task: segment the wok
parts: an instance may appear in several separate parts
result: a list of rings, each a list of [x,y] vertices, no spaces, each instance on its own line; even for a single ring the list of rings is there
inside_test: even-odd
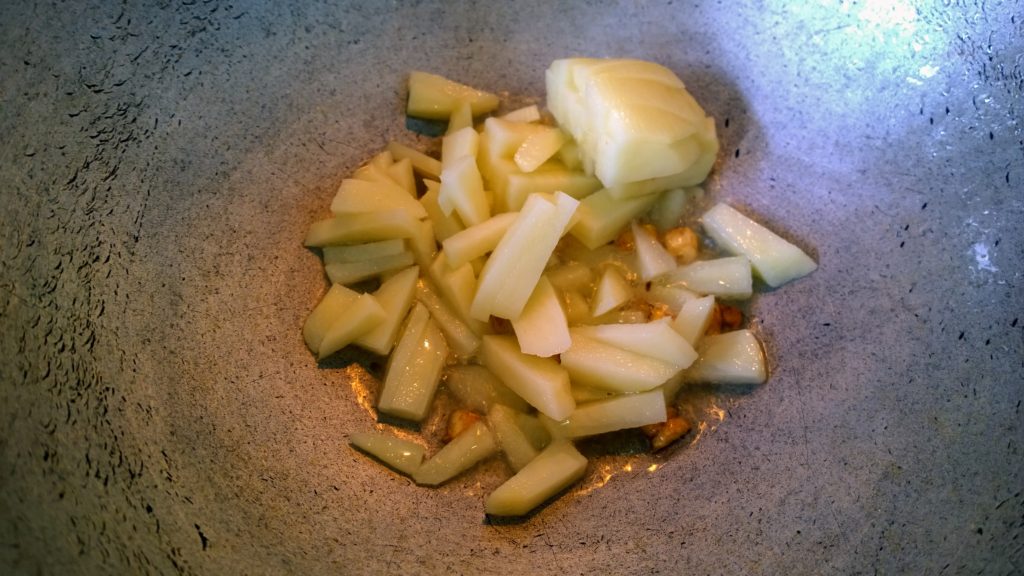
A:
[[[1021,123],[1024,17],[1018,2],[899,2],[758,3],[600,2],[433,3],[139,2],[5,3],[0,20],[0,196],[0,571],[7,573],[508,573],[1019,574],[1024,568],[1022,432],[1024,149]],[[307,226],[322,215],[339,180],[391,139],[424,146],[403,117],[405,73],[421,68],[520,99],[543,99],[543,71],[552,59],[569,55],[626,56],[655,60],[675,70],[717,121],[723,153],[706,190],[748,212],[813,254],[821,268],[808,278],[758,296],[750,308],[767,345],[772,374],[764,387],[720,396],[721,418],[709,420],[699,437],[657,458],[612,454],[595,460],[582,484],[522,523],[491,524],[482,517],[482,497],[497,485],[502,464],[495,461],[436,490],[419,488],[348,448],[348,434],[372,428],[372,381],[347,368],[346,358],[318,365],[303,346],[299,326],[325,288],[317,256],[300,245]]]

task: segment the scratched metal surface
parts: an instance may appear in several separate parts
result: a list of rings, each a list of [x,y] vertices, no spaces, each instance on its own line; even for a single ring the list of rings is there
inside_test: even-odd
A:
[[[1024,572],[1022,431],[1024,150],[1021,122],[1024,6],[1017,2],[725,3],[516,3],[512,4],[152,2],[130,7],[107,2],[4,4],[0,25],[0,573],[595,573],[1016,573]],[[307,224],[322,215],[338,180],[389,139],[408,139],[401,113],[404,73],[420,67],[509,94],[542,96],[542,70],[552,58],[574,54],[643,56],[673,67],[718,120],[724,158],[708,190],[752,212],[812,252],[822,265],[813,276],[757,298],[753,307],[768,345],[774,374],[764,387],[728,403],[728,413],[694,442],[657,461],[601,459],[581,486],[521,525],[488,526],[482,521],[482,495],[497,485],[501,465],[493,463],[438,490],[419,489],[347,449],[346,435],[373,425],[341,363],[316,366],[302,346],[299,325],[323,289],[317,258],[299,245]]]

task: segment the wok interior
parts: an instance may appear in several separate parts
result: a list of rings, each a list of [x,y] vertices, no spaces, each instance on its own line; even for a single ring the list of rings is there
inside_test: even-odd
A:
[[[592,6],[525,2],[491,7],[248,4],[15,6],[0,25],[7,52],[0,62],[3,200],[0,230],[0,411],[0,564],[16,572],[466,572],[556,573],[589,571],[756,573],[977,570],[1001,573],[1020,567],[1021,447],[1021,179],[1021,18],[1011,6],[946,8],[924,3],[808,5],[779,9],[744,3],[698,9],[671,3]],[[428,70],[514,97],[543,96],[543,68],[566,55],[631,56],[655,60],[674,69],[717,122],[723,155],[707,187],[712,195],[744,208],[812,254],[821,266],[809,279],[758,296],[751,308],[767,344],[773,374],[765,386],[727,404],[728,411],[693,443],[660,458],[614,455],[596,459],[582,484],[523,523],[484,523],[481,502],[505,470],[497,460],[436,490],[419,488],[347,448],[346,435],[371,427],[373,381],[338,360],[318,365],[303,347],[299,327],[325,287],[317,256],[300,245],[307,225],[322,215],[338,181],[391,139],[428,145],[405,128],[402,81],[410,69]]]

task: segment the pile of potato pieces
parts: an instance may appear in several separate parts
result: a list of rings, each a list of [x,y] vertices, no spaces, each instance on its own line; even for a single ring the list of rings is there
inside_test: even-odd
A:
[[[376,404],[380,413],[418,423],[427,417],[441,380],[464,407],[451,415],[448,444],[427,459],[423,446],[382,431],[352,434],[351,443],[422,485],[439,485],[500,451],[516,473],[487,497],[484,510],[490,515],[524,515],[583,476],[588,462],[573,446],[574,439],[630,428],[641,428],[658,450],[687,433],[690,425],[671,406],[680,387],[687,383],[762,383],[767,375],[763,351],[754,333],[741,328],[737,310],[720,301],[750,298],[755,273],[773,287],[808,273],[816,266],[802,251],[725,204],[716,205],[700,219],[705,234],[731,256],[704,259],[697,233],[680,225],[702,190],[692,187],[663,188],[672,177],[615,185],[615,193],[589,170],[573,137],[545,121],[536,105],[477,121],[498,108],[498,97],[431,74],[415,72],[410,75],[409,115],[449,121],[440,160],[394,141],[342,183],[331,205],[332,217],[312,224],[305,245],[320,248],[331,286],[302,329],[307,346],[321,359],[351,344],[390,358]],[[379,278],[377,290],[362,294],[351,287]]]

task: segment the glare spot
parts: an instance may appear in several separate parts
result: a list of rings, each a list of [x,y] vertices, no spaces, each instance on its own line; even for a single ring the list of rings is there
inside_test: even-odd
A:
[[[975,257],[976,266],[979,270],[983,270],[991,272],[997,272],[998,268],[991,263],[989,253],[989,246],[981,241],[972,245],[974,259]]]

